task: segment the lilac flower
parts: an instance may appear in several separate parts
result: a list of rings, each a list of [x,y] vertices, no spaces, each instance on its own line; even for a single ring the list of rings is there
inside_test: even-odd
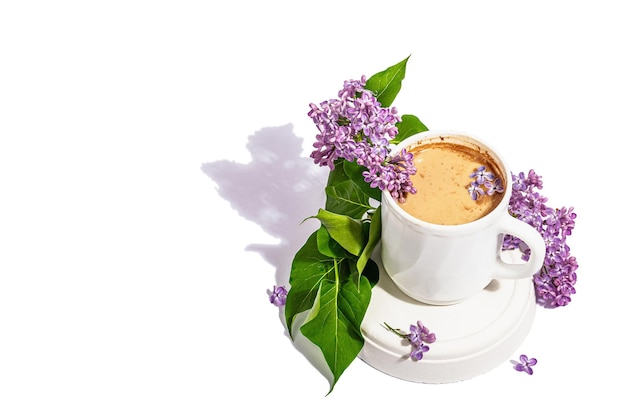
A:
[[[534,187],[538,189],[542,189],[543,185],[542,178],[541,176],[537,175],[533,169],[529,169],[531,170],[528,173],[528,179],[527,179],[529,186]]]
[[[487,195],[492,195],[496,193],[497,192],[502,194],[505,190],[503,186],[502,181],[500,178],[495,178],[493,182],[487,182],[485,183],[485,187],[487,190]]]
[[[412,342],[412,350],[410,354],[411,359],[415,361],[419,361],[419,360],[423,359],[423,355],[424,353],[429,351],[429,347],[424,344],[425,343],[413,344]]]
[[[532,375],[533,371],[532,366],[536,365],[537,363],[537,359],[533,358],[529,359],[527,355],[522,354],[521,356],[520,354],[520,362],[516,363],[514,367],[515,371],[525,372],[530,375]]]
[[[471,173],[469,177],[473,179],[467,189],[472,200],[476,201],[477,200],[486,194],[490,196],[496,193],[503,193],[504,189],[501,178],[496,178],[494,174],[486,170],[486,166],[480,166]]]
[[[284,306],[286,302],[287,292],[287,291],[284,286],[274,286],[273,290],[270,295],[269,298],[270,302],[276,306]]]
[[[386,323],[384,323],[388,330],[405,339],[410,343],[411,347],[410,358],[416,361],[423,359],[423,354],[429,351],[430,347],[426,345],[436,342],[436,335],[430,332],[428,328],[424,326],[421,321],[417,321],[417,325],[411,325],[409,333],[405,333],[397,329],[395,329]]]
[[[364,171],[364,181],[370,183],[371,187],[389,191],[392,197],[400,202],[404,202],[408,193],[415,193],[416,191],[409,177],[417,172],[413,162],[413,154],[403,148],[399,154],[388,159],[380,164],[371,164],[368,170]]]
[[[544,265],[533,277],[537,302],[546,307],[560,307],[568,305],[571,301],[571,296],[576,293],[575,286],[577,278],[576,273],[578,266],[576,258],[572,256],[566,238],[571,235],[575,225],[576,215],[571,207],[556,209],[547,206],[547,198],[536,191],[543,188],[542,178],[532,168],[527,175],[521,173],[512,175],[513,183],[513,190],[509,205],[509,214],[527,223],[536,229],[543,236],[546,247]],[[518,238],[508,235],[504,237],[503,250],[520,248],[523,254],[522,259],[528,260],[529,251],[526,245]]]
[[[468,191],[472,200],[477,201],[483,194],[484,196],[485,192],[480,186],[481,185],[476,182],[472,182],[468,188]]]
[[[396,124],[401,120],[395,107],[384,108],[372,92],[365,89],[366,79],[364,75],[360,80],[347,80],[338,94],[338,98],[325,101],[318,105],[311,103],[308,115],[314,122],[319,131],[311,156],[316,164],[334,169],[335,161],[342,159],[351,162],[355,161],[359,165],[365,167],[364,179],[371,187],[389,191],[394,198],[403,203],[408,193],[416,193],[410,177],[415,171],[411,153],[405,151],[393,158],[389,157],[390,141],[399,133]]]
[[[471,175],[470,173],[470,178],[474,178],[475,182],[479,185],[483,185],[486,181],[490,181],[494,179],[494,174],[488,171],[486,171],[486,167],[484,166],[480,166],[479,168],[475,169],[473,173]]]
[[[428,343],[432,343],[436,341],[436,336],[433,332],[432,334],[427,327],[425,327],[421,321],[417,321],[417,325],[410,325],[410,332],[407,336],[408,340],[412,343],[417,343],[421,341]]]
[[[518,176],[513,176],[512,187],[513,191],[526,191],[528,186],[526,181],[525,179],[525,175],[522,171]]]

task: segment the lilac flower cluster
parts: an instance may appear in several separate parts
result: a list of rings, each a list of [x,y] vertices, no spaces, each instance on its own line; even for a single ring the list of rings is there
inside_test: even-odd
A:
[[[347,80],[338,94],[339,99],[331,99],[323,102],[318,105],[311,103],[309,114],[319,131],[311,156],[316,164],[334,169],[335,161],[341,158],[365,167],[364,179],[371,187],[389,191],[394,198],[403,202],[407,194],[416,192],[409,177],[416,172],[413,162],[413,155],[405,150],[393,157],[389,157],[390,141],[399,133],[396,124],[401,120],[395,107],[384,108],[371,91],[365,89],[366,79],[364,75],[360,80]]]
[[[566,238],[571,235],[574,228],[576,215],[572,207],[566,208],[554,209],[546,205],[547,199],[536,191],[543,188],[542,177],[538,175],[531,169],[526,176],[522,171],[517,175],[513,174],[512,195],[509,205],[510,214],[534,227],[543,236],[546,246],[546,252],[544,264],[540,271],[533,276],[538,303],[548,307],[560,307],[569,304],[572,295],[576,293],[575,286],[577,278],[576,271],[578,267],[577,260],[570,253],[570,248],[566,242]],[[531,250],[518,238],[508,235],[504,237],[503,249],[514,249],[519,248],[523,254],[523,259],[527,260]]]
[[[412,349],[410,356],[415,362],[423,359],[423,354],[431,349],[426,345],[436,342],[436,335],[430,332],[428,328],[424,326],[421,321],[417,321],[417,325],[411,325],[409,333],[404,333],[397,329],[393,328],[386,323],[385,324],[386,327],[397,335],[409,341]]]
[[[468,188],[468,191],[472,200],[476,201],[485,194],[492,195],[497,192],[500,193],[504,192],[504,187],[500,178],[496,178],[494,174],[486,170],[486,166],[480,166],[472,172],[469,177],[473,179]]]

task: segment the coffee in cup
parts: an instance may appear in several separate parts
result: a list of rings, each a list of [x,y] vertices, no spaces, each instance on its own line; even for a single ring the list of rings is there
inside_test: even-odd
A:
[[[407,195],[405,204],[397,202],[388,191],[383,191],[381,203],[381,258],[384,269],[398,288],[413,299],[427,304],[444,305],[457,303],[479,293],[494,279],[530,279],[542,267],[545,255],[545,243],[539,232],[527,223],[510,215],[508,207],[512,192],[511,173],[501,155],[483,141],[463,133],[425,131],[404,140],[392,151],[392,155],[406,149],[414,153],[414,162],[417,168],[413,184],[418,192]],[[502,243],[505,235],[517,236],[532,250],[526,263],[506,263],[502,257]]]
[[[471,176],[479,167],[484,167],[482,172],[492,175],[492,184],[497,178],[501,182],[505,175],[486,150],[474,143],[462,140],[464,136],[458,135],[454,141],[450,136],[418,143],[408,149],[412,153],[417,172],[410,177],[416,190],[417,194],[408,194],[405,202],[400,204],[401,208],[414,217],[430,223],[444,225],[457,225],[477,220],[489,213],[502,202],[503,194],[498,192],[472,200],[468,190],[474,180]]]

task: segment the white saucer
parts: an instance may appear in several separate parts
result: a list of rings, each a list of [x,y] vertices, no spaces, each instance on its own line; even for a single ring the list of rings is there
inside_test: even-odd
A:
[[[427,383],[445,383],[461,381],[486,373],[509,359],[529,333],[535,316],[536,302],[532,278],[512,280],[494,280],[479,294],[458,304],[446,306],[436,306],[424,304],[412,299],[400,291],[385,272],[377,250],[371,258],[379,265],[380,277],[378,284],[373,288],[371,301],[362,324],[362,332],[366,342],[358,357],[374,368],[389,375],[408,381]],[[437,338],[420,361],[413,361],[410,357],[411,348],[407,341],[387,329],[384,323],[408,333],[410,324],[415,324],[419,319]],[[515,262],[512,254],[511,261]]]

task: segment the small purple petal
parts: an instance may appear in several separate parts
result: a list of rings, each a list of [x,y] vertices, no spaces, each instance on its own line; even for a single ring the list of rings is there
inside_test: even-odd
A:
[[[269,298],[270,302],[276,306],[284,306],[286,302],[287,292],[287,291],[284,286],[274,286],[272,293],[271,293]]]
[[[538,359],[534,358],[530,358],[530,360],[527,355],[522,354],[521,356],[520,354],[520,362],[517,362],[514,367],[515,370],[521,372],[525,372],[530,375],[533,375],[534,371],[533,372],[532,366],[536,365]]]

